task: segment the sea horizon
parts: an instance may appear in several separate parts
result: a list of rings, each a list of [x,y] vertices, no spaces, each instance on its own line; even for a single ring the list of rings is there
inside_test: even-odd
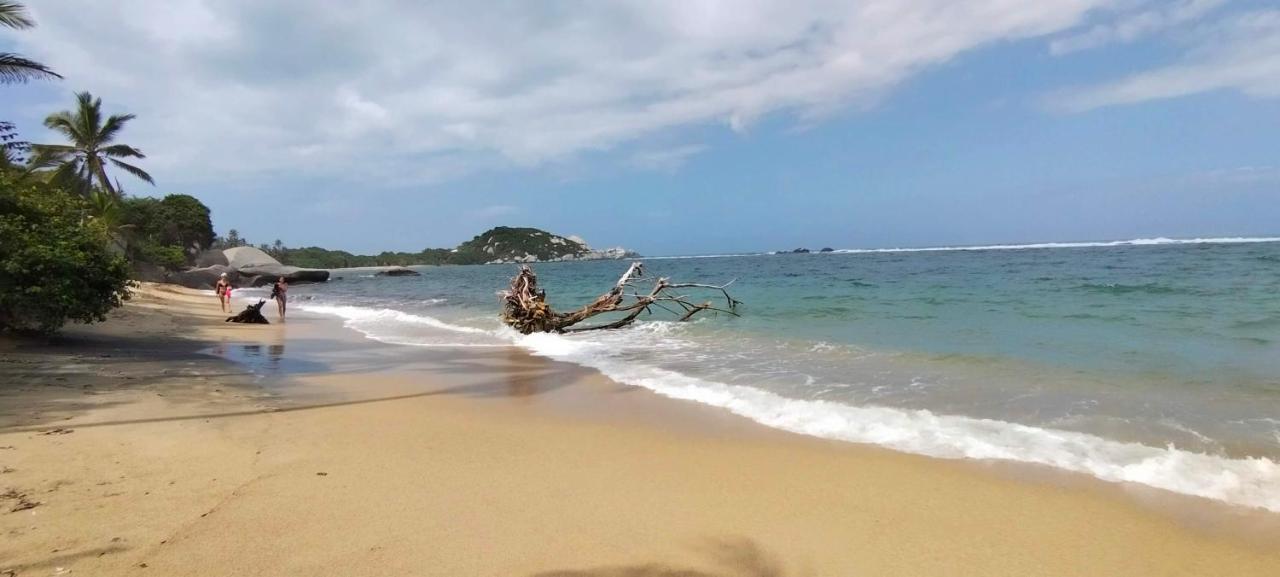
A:
[[[834,248],[824,253],[821,248],[799,247],[807,250],[808,254],[910,252],[934,251],[938,252],[984,250],[1020,250],[1046,248],[1084,248],[1133,245],[1190,244],[1224,244],[1280,242],[1280,235],[1258,235],[1195,237],[1160,236],[1152,237],[1135,237],[1124,239],[1098,239],[1055,241],[964,244],[843,248]],[[653,256],[643,255],[632,260],[694,258],[711,258],[795,254],[792,250],[755,251],[720,253],[697,253]]]

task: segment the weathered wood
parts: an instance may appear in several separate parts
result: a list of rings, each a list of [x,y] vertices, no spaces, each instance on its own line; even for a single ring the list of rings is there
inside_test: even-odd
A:
[[[563,333],[622,328],[631,324],[642,314],[654,307],[679,315],[679,321],[686,321],[702,311],[722,312],[738,317],[736,309],[740,303],[731,296],[727,288],[734,281],[721,285],[694,283],[673,283],[662,277],[656,279],[649,293],[641,294],[633,290],[638,281],[645,276],[642,262],[633,262],[611,289],[584,306],[571,312],[557,313],[547,304],[545,291],[539,288],[537,277],[530,266],[522,265],[517,275],[512,279],[509,289],[501,293],[503,304],[502,320],[509,326],[523,334],[542,332]],[[717,290],[725,300],[724,308],[713,306],[711,302],[693,304],[687,296],[674,293],[675,289]],[[597,315],[614,312],[627,313],[618,319],[598,325],[575,326]]]
[[[246,306],[246,309],[235,315],[227,318],[224,322],[228,322],[254,324],[269,324],[268,320],[262,315],[261,310],[266,301],[260,299],[258,303]]]

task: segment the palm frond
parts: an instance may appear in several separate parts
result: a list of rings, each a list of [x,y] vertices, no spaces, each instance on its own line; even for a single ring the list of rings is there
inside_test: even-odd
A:
[[[64,145],[32,145],[31,149],[34,155],[29,162],[30,170],[48,168],[75,160],[75,154],[78,150],[73,147]]]
[[[12,53],[0,53],[0,84],[24,83],[31,79],[63,78],[58,74],[54,72],[46,66],[40,63]]]
[[[101,153],[109,157],[118,157],[145,158],[145,155],[139,150],[128,145],[120,144],[115,144],[100,149]]]
[[[35,27],[35,23],[26,12],[26,7],[19,3],[7,0],[0,0],[0,26],[16,29],[22,29]]]
[[[97,132],[97,141],[99,145],[110,143],[127,122],[137,117],[129,113],[122,115],[111,115]]]
[[[91,93],[84,91],[76,94],[77,106],[72,116],[76,122],[78,131],[84,140],[75,142],[75,144],[86,150],[96,149],[98,142],[97,140],[101,129],[101,99],[93,97]]]
[[[58,165],[54,171],[50,178],[50,182],[66,188],[83,196],[87,196],[91,190],[91,186],[86,180],[85,176],[84,163],[77,159]]]
[[[153,185],[155,184],[153,178],[146,172],[140,168],[114,159],[109,159],[110,162],[117,167],[122,169],[139,179]]]
[[[79,130],[79,121],[69,111],[61,111],[49,115],[44,121],[44,126],[61,134],[70,141],[77,144],[85,140],[82,136]]]

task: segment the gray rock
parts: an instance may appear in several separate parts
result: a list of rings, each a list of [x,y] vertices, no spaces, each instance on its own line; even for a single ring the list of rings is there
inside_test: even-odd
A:
[[[281,264],[244,267],[237,269],[242,277],[251,277],[250,284],[254,286],[261,286],[270,284],[282,276],[291,284],[326,282],[331,274],[328,270],[312,269],[305,269]]]
[[[214,265],[209,267],[195,268],[166,275],[165,282],[176,284],[189,288],[200,289],[212,289],[223,272],[227,273],[229,282],[234,286],[240,285],[243,280],[238,272],[224,265]]]
[[[228,259],[225,255],[223,250],[219,249],[211,249],[200,252],[195,258],[195,268],[203,268],[216,265],[220,265],[225,266],[229,265]]]
[[[402,267],[397,267],[377,272],[375,276],[391,276],[395,277],[402,276],[422,276],[419,272],[414,270]]]
[[[281,276],[292,284],[328,281],[330,274],[328,270],[306,269],[282,264],[258,248],[246,246],[220,250],[216,249],[206,251],[197,256],[197,267],[180,272],[166,275],[166,281],[191,288],[207,289],[212,287],[222,272],[228,273],[228,279],[235,286],[262,286],[271,284]]]

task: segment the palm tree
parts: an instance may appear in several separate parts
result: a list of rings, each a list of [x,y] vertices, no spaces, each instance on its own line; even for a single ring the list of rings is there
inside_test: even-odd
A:
[[[21,83],[33,78],[63,78],[42,64],[12,53],[0,52],[0,83],[6,84],[13,83]],[[0,0],[0,26],[15,29],[27,29],[35,26],[34,21],[27,15],[25,7],[20,3],[7,0]]]
[[[154,186],[153,178],[139,167],[123,162],[119,158],[145,158],[141,151],[128,145],[112,143],[126,123],[136,117],[132,114],[112,115],[102,121],[101,100],[86,92],[76,93],[77,105],[76,110],[56,112],[45,119],[45,126],[64,135],[72,143],[68,145],[32,145],[35,156],[31,163],[31,169],[53,168],[53,180],[88,196],[95,182],[114,197],[119,199],[121,194],[108,177],[105,168],[107,162]]]
[[[129,234],[137,226],[123,223],[124,211],[123,207],[117,198],[102,190],[93,190],[88,197],[88,215],[91,220],[99,224],[110,240],[112,249],[120,253],[126,253],[129,243]]]

